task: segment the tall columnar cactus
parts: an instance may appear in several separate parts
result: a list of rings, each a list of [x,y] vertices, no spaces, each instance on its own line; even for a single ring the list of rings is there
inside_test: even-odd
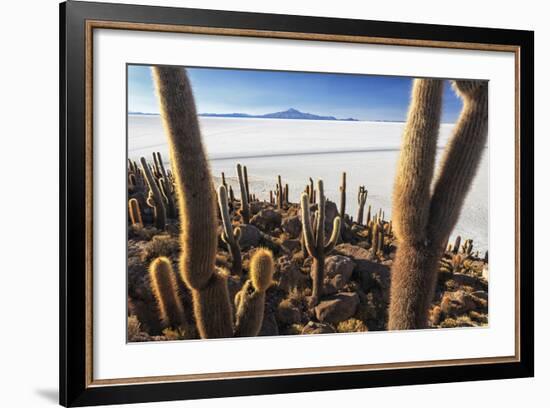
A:
[[[149,191],[149,195],[147,199],[147,204],[153,208],[154,212],[155,226],[157,229],[164,230],[166,225],[166,212],[163,198],[161,192],[157,183],[145,158],[141,156],[140,160],[142,169]]]
[[[368,208],[366,220],[365,225],[368,225],[370,223],[371,219],[371,205],[369,205]]]
[[[227,191],[228,187],[226,181],[225,174],[224,172],[221,172],[222,181],[222,185],[226,188]]]
[[[223,230],[221,237],[222,239],[228,247],[232,258],[232,266],[231,271],[233,275],[240,276],[242,275],[242,261],[241,252],[239,244],[240,234],[240,229],[233,230],[233,228],[229,212],[227,197],[227,191],[225,185],[220,185],[218,192],[218,200],[222,222]]]
[[[345,223],[346,198],[346,172],[342,172],[342,178],[340,188],[340,203],[339,214],[341,218],[343,226]]]
[[[329,241],[325,245],[325,206],[326,200],[324,194],[323,181],[319,179],[318,184],[319,199],[318,208],[315,214],[315,223],[311,222],[310,217],[309,198],[306,194],[302,194],[301,201],[302,221],[304,242],[308,253],[313,257],[312,271],[313,273],[313,280],[312,301],[313,305],[318,304],[319,300],[323,293],[323,280],[325,259],[325,255],[331,252],[334,248],[340,236],[340,226],[341,220],[339,216],[335,217],[333,224],[333,229]]]
[[[152,68],[154,81],[159,101],[164,129],[168,139],[172,169],[174,175],[179,207],[181,256],[179,265],[182,278],[192,294],[195,319],[201,338],[218,338],[231,337],[233,333],[232,310],[229,298],[226,273],[215,268],[215,260],[217,248],[217,225],[215,192],[210,171],[202,143],[191,86],[184,69],[173,67],[161,66]]]
[[[185,329],[185,319],[183,311],[183,307],[178,293],[176,277],[173,271],[171,263],[169,259],[165,257],[158,257],[150,264],[149,271],[150,281],[152,292],[157,303],[162,327],[166,328],[168,327]]]
[[[243,166],[243,171],[245,187],[246,187],[247,199],[248,202],[251,202],[251,196],[249,184],[248,176],[247,165]]]
[[[459,235],[455,238],[455,242],[453,247],[452,248],[452,252],[455,254],[459,253],[461,241],[461,236]]]
[[[456,81],[453,86],[463,101],[463,108],[448,145],[432,192],[430,188],[432,184],[442,101],[443,81],[431,79],[416,79],[413,86],[412,99],[404,133],[393,193],[393,207],[394,233],[398,241],[398,249],[392,269],[392,274],[388,328],[392,330],[425,328],[428,323],[428,310],[433,299],[439,263],[449,236],[458,218],[466,195],[474,177],[487,140],[488,84],[482,81]]]
[[[376,249],[376,253],[380,255],[384,255],[385,243],[384,241],[385,237],[384,228],[383,223],[379,223],[381,224],[378,224],[378,244]]]
[[[282,176],[278,175],[277,180],[278,178],[276,194],[277,196],[277,205],[278,209],[282,209],[283,208],[284,200],[284,194],[281,177]]]
[[[235,198],[232,186],[230,184],[229,189],[229,204],[231,209],[235,208],[234,207]]]
[[[166,206],[166,211],[168,218],[175,219],[177,216],[175,203],[170,184],[170,182],[167,177],[158,179],[159,187]]]
[[[379,224],[376,222],[374,222],[372,228],[372,229],[371,252],[372,250],[373,254],[377,254],[379,247],[379,237],[380,239],[379,231]]]
[[[159,177],[162,178],[167,179],[167,175],[163,162],[162,157],[160,152],[155,152],[157,153],[153,153],[154,161],[155,166],[159,174]]]
[[[135,198],[131,198],[129,201],[129,214],[131,225],[139,227],[143,227],[143,223],[142,219],[141,212],[138,200]]]
[[[310,203],[315,203],[316,199],[316,194],[314,186],[314,182],[313,178],[310,177],[309,180],[310,184],[309,185],[309,190],[308,194],[309,194]]]
[[[274,260],[272,254],[268,249],[260,248],[253,255],[250,262],[250,278],[243,287],[237,294],[235,299],[236,313],[235,337],[257,336],[260,331],[263,320],[265,304],[265,294],[272,282],[272,278],[274,269]]]
[[[241,205],[240,212],[242,219],[243,224],[250,224],[250,210],[248,198],[248,191],[243,177],[243,173],[241,164],[237,164],[237,171],[240,189],[241,197]]]
[[[368,192],[365,188],[365,186],[360,186],[358,192],[358,210],[357,221],[356,221],[360,226],[363,222],[363,219],[364,209],[366,202],[368,194]]]

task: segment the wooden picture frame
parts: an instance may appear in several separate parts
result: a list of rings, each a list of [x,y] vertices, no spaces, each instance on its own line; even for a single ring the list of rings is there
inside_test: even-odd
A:
[[[534,183],[534,32],[527,31],[342,19],[98,3],[68,1],[60,5],[60,358],[60,403],[65,406],[80,406],[314,391],[494,379],[529,377],[534,376]],[[288,39],[342,43],[362,43],[383,45],[511,52],[515,54],[515,244],[515,301],[516,318],[515,355],[498,357],[344,366],[155,377],[96,380],[93,376],[93,331],[92,323],[93,281],[93,154],[93,31],[102,28],[122,30]]]

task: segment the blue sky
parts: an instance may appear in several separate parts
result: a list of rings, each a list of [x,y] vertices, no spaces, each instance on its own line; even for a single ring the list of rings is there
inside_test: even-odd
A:
[[[379,120],[400,121],[405,120],[410,97],[412,78],[402,77],[269,71],[200,68],[187,68],[191,81],[199,113],[237,113],[260,114],[276,112],[294,108],[304,112],[341,118],[352,117],[361,120]],[[129,65],[128,70],[128,112],[159,113],[149,66]],[[447,80],[444,95],[442,121],[446,123],[456,122],[462,105]]]

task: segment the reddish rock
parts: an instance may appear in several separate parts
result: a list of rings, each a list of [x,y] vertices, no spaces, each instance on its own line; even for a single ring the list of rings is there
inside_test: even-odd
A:
[[[354,292],[352,293],[341,293],[332,296],[320,302],[315,308],[315,315],[320,322],[327,323],[337,323],[346,320],[354,315],[357,309],[359,302],[359,296]]]

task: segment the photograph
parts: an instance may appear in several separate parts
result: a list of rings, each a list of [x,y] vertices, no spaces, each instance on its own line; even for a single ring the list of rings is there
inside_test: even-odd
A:
[[[489,81],[483,78],[442,78],[225,68],[220,67],[126,64],[127,227],[127,270],[110,273],[127,273],[127,342],[180,341],[238,337],[343,334],[404,330],[477,330],[489,327],[489,156],[488,129]]]

